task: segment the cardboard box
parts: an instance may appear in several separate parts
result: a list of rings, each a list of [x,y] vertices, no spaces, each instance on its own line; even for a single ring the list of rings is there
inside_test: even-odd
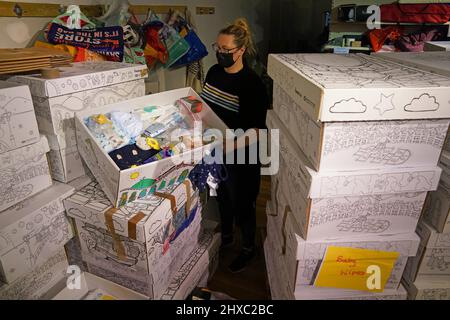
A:
[[[72,229],[66,216],[62,200],[72,194],[74,189],[66,184],[55,183],[53,186],[16,205],[0,213],[0,278],[2,282],[10,283],[29,272],[35,267],[43,263],[56,252],[63,247],[68,240],[73,237]]]
[[[65,205],[69,216],[75,218],[78,235],[81,241],[83,260],[91,264],[145,284],[151,290],[142,292],[149,297],[160,296],[166,289],[172,276],[187,259],[187,255],[194,250],[200,229],[201,217],[201,206],[198,201],[198,193],[192,191],[190,182],[188,180],[172,189],[172,193],[161,196],[152,195],[146,198],[138,200],[120,209],[114,209],[95,181],[79,191],[65,201]],[[96,273],[90,269],[90,273]]]
[[[364,291],[348,290],[322,288],[314,287],[300,288],[300,290],[295,292],[295,296],[296,300],[407,300],[407,293],[404,287],[401,284],[397,290],[389,289],[385,290],[380,293],[376,293]]]
[[[42,135],[40,141],[34,144],[0,154],[0,212],[12,206],[51,186],[52,182],[49,170],[46,154],[49,150],[47,139]]]
[[[49,155],[49,161],[51,173],[53,179],[65,183],[67,183],[86,174],[85,166],[83,165],[81,157],[76,146],[68,148],[59,150],[50,150]]]
[[[75,124],[73,119],[76,112],[91,110],[110,104],[131,99],[145,95],[145,86],[143,78],[142,80],[136,80],[86,91],[78,92],[56,97],[44,98],[33,96],[39,129],[44,133],[59,136],[58,145],[50,144],[51,148],[55,150],[63,149],[76,146]]]
[[[408,300],[450,300],[450,280],[448,276],[420,276],[413,282],[408,281],[404,278],[402,283],[408,291]]]
[[[426,275],[450,275],[450,232],[446,233],[439,233],[425,222],[423,220],[418,224],[416,232],[420,236],[421,240],[417,256],[409,258],[405,271],[404,277],[409,279],[412,283],[416,280],[417,276]]]
[[[424,51],[430,51],[449,52],[450,50],[450,41],[426,41],[424,47]]]
[[[444,233],[450,233],[450,172],[443,170],[442,177],[437,191],[429,193],[429,198],[426,205],[424,209],[423,217],[425,221],[437,230],[437,232]]]
[[[300,148],[317,171],[347,170],[425,166],[437,165],[450,123],[449,119],[435,120],[430,120],[351,122],[322,122],[312,119],[276,82],[274,86],[273,105],[274,111],[286,128],[286,134],[290,134]]]
[[[40,265],[34,268],[31,272],[9,284],[0,285],[0,300],[35,300],[40,299],[47,294],[49,290],[63,279],[65,278],[68,266],[68,263],[63,249],[61,249],[49,259]]]
[[[393,62],[363,54],[350,54],[346,55],[328,54],[270,54],[268,60],[268,73],[275,82],[282,86],[297,104],[314,120],[319,120],[323,122],[342,121],[385,120],[426,119],[450,118],[450,109],[448,105],[450,78],[440,75],[409,67]]]
[[[283,193],[299,226],[299,235],[308,240],[315,239],[330,239],[375,234],[414,233],[426,195],[426,190],[435,190],[438,184],[441,170],[439,167],[405,167],[393,169],[381,169],[346,171],[332,171],[316,172],[311,169],[306,158],[283,128],[281,123],[273,112],[269,110],[267,118],[267,125],[269,129],[281,128],[280,133],[280,169],[272,187],[279,191],[272,191],[272,196]]]
[[[161,191],[166,185],[182,182],[193,168],[203,157],[209,151],[214,147],[214,143],[193,149],[180,155],[121,171],[109,156],[101,147],[84,123],[84,118],[94,114],[93,110],[77,113],[75,118],[77,135],[78,147],[80,153],[89,168],[101,186],[107,197],[117,208],[133,201],[133,194],[143,194],[152,193],[157,188]],[[142,108],[149,104],[163,106],[174,103],[177,99],[187,96],[194,96],[203,102],[202,112],[196,114],[202,121],[204,127],[217,129],[224,133],[227,127],[203,101],[192,88],[183,88],[138,98],[96,109],[94,113],[107,113],[115,110],[130,111]]]
[[[93,181],[93,179],[90,175],[90,172],[87,173],[89,174],[87,174],[69,182],[68,185],[72,186],[76,190],[78,191],[79,190],[86,186]]]
[[[291,287],[304,286],[311,286],[314,282],[322,260],[328,246],[346,247],[377,250],[383,251],[398,252],[400,255],[395,264],[391,274],[385,286],[386,289],[397,289],[407,262],[407,258],[416,255],[419,244],[419,237],[415,234],[406,234],[357,237],[346,239],[305,241],[297,234],[298,227],[288,210],[270,212],[272,205],[268,205],[267,230],[268,238],[273,239],[272,241],[278,253],[279,260],[283,260],[286,267],[286,276]]]
[[[425,70],[449,77],[450,75],[450,52],[444,52],[398,52],[376,53],[375,55],[384,59],[390,60],[399,63],[420,69]]]
[[[192,252],[190,257],[177,272],[172,279],[171,283],[165,293],[162,295],[161,300],[185,300],[192,291],[199,285],[203,278],[209,279],[215,272],[217,266],[220,242],[220,233],[214,233],[214,230],[206,230],[201,236],[198,247]]]
[[[20,85],[4,81],[0,81],[0,123],[1,127],[0,132],[0,154],[12,150],[23,147],[27,145],[35,143],[39,141],[39,133],[30,92],[28,87],[24,85]]]
[[[100,290],[112,298],[100,298],[100,300],[148,300],[145,296],[107,280],[101,278],[87,272],[83,272],[80,276],[80,289],[73,289],[65,288],[55,296],[52,300],[89,300],[89,294],[93,294],[96,290]]]
[[[74,265],[79,267],[81,271],[85,272],[89,271],[87,269],[87,264],[83,261],[82,257],[80,240],[76,234],[75,235],[75,236],[66,243],[64,247],[67,258],[69,265]],[[71,222],[71,223],[75,224],[72,218],[69,218]]]

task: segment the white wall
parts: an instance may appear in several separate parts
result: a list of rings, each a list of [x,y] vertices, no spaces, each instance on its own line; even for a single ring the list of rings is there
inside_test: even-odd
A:
[[[248,19],[255,35],[255,41],[264,55],[267,53],[268,42],[269,16],[270,0],[155,0],[130,0],[131,4],[180,5],[187,5],[195,21],[200,37],[207,47],[210,53],[204,60],[206,70],[216,62],[215,57],[210,45],[216,40],[215,39],[219,30],[239,17],[244,17]],[[5,30],[5,36],[0,37],[0,48],[24,47],[38,30],[42,29],[49,20],[46,18],[26,18],[0,18],[0,30]],[[166,72],[166,90],[184,86],[184,80],[185,70],[182,69],[174,71]],[[65,4],[101,4],[111,2],[107,0],[79,0],[75,1],[65,0],[60,1],[50,0],[24,0],[24,2],[39,2]],[[198,6],[211,6],[215,7],[215,15],[195,15],[195,9]]]

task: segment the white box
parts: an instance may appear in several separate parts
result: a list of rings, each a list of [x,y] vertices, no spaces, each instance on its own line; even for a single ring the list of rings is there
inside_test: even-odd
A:
[[[63,279],[65,278],[68,266],[68,264],[64,249],[62,249],[42,264],[34,268],[31,272],[9,284],[0,285],[0,300],[35,300],[40,299],[47,294],[49,290]]]
[[[171,283],[165,293],[162,295],[161,300],[185,300],[188,296],[202,280],[204,277],[209,278],[214,274],[215,270],[214,268],[215,262],[218,258],[220,243],[220,233],[214,233],[214,230],[208,230],[203,233],[199,242],[199,246],[191,253],[191,257],[189,259],[177,272],[172,279]]]
[[[408,300],[450,300],[450,280],[448,276],[420,276],[413,282],[408,281],[404,278],[402,283],[408,291]]]
[[[89,293],[93,293],[95,290],[99,289],[106,293],[110,295],[116,300],[148,300],[145,296],[107,280],[98,277],[92,274],[84,272],[79,276],[79,280],[74,281],[80,281],[80,288],[70,290],[69,288],[65,288],[55,296],[52,300],[86,300],[85,298]]]
[[[81,157],[76,146],[64,149],[58,150],[51,149],[48,156],[51,173],[53,179],[65,183],[67,183],[86,174],[85,166],[83,165]]]
[[[449,119],[396,121],[321,122],[312,119],[278,84],[274,83],[273,104],[274,111],[300,148],[317,171],[349,170],[383,168],[392,168],[404,166],[428,166],[437,165],[450,123]]]
[[[424,47],[424,51],[440,51],[440,52],[444,51],[449,52],[450,50],[450,41],[426,41]]]
[[[39,141],[39,133],[30,92],[28,87],[24,85],[20,85],[0,80],[0,153],[2,153],[32,144]]]
[[[429,199],[427,200],[427,204],[424,209],[424,213],[423,214],[424,220],[437,230],[437,232],[444,233],[450,233],[450,184],[446,181],[450,179],[450,175],[443,171],[441,182],[438,187],[437,191],[429,193]]]
[[[377,53],[376,56],[403,64],[420,69],[425,70],[439,74],[449,77],[450,75],[450,52],[444,52],[397,52],[381,53]]]
[[[361,54],[340,55],[336,54],[270,54],[268,60],[268,73],[275,82],[282,86],[300,107],[314,120],[319,120],[323,122],[336,121],[389,120],[444,118],[450,118],[449,98],[450,94],[450,78],[425,71],[409,67],[383,59]]]
[[[28,198],[51,185],[52,183],[46,154],[49,150],[47,139],[42,135],[40,141],[34,144],[4,153],[0,155],[0,211],[12,206]]]
[[[269,110],[267,118],[267,125],[269,129],[281,128],[280,133],[280,167],[278,175],[278,186],[275,178],[275,187],[279,190],[271,195],[273,196],[283,192],[300,228],[299,234],[307,240],[342,238],[358,235],[372,234],[414,233],[426,195],[426,191],[436,189],[438,184],[441,171],[440,167],[405,167],[393,169],[379,169],[351,171],[335,171],[315,172],[309,167],[308,162],[303,154],[289,136],[281,123],[273,112]]]
[[[93,110],[77,113],[75,118],[77,135],[78,147],[80,153],[89,168],[101,186],[107,197],[116,207],[120,207],[127,203],[132,202],[132,193],[150,193],[151,189],[169,184],[173,181],[182,182],[196,164],[202,159],[204,154],[213,148],[215,143],[193,149],[183,154],[162,160],[121,171],[105,151],[101,147],[84,123],[84,118],[94,114]],[[183,88],[138,98],[96,109],[94,113],[107,113],[115,110],[128,111],[139,109],[149,104],[163,106],[174,103],[177,99],[187,96],[194,96],[203,102],[202,111],[196,114],[202,121],[205,127],[217,129],[224,133],[227,127],[199,96],[192,88]],[[137,175],[139,180],[135,179]]]
[[[279,251],[278,258],[283,260],[286,267],[286,275],[291,287],[304,286],[310,286],[314,283],[317,273],[326,250],[330,246],[347,247],[394,252],[398,252],[400,255],[395,264],[385,287],[387,289],[397,289],[407,262],[407,258],[416,255],[419,244],[419,237],[415,234],[407,234],[372,236],[348,239],[322,240],[305,241],[297,234],[298,227],[288,210],[271,212],[271,205],[268,205],[267,230],[268,238],[273,239],[274,245],[278,244],[275,249]]]
[[[72,194],[74,189],[66,184],[55,183],[53,186],[18,204],[0,213],[0,278],[3,282],[10,283],[27,273],[31,272],[32,269],[44,262],[57,251],[62,248],[67,241],[73,237],[72,229],[66,216],[62,200]]]
[[[93,181],[93,178],[89,175],[90,173],[89,171],[88,174],[80,177],[68,183],[68,185],[72,186],[76,190],[78,191],[79,190],[86,186]]]
[[[148,296],[160,296],[170,282],[170,278],[186,260],[188,254],[194,250],[200,229],[201,217],[201,206],[198,201],[198,193],[192,191],[190,183],[188,179],[184,183],[172,189],[170,194],[165,195],[167,199],[153,195],[135,201],[127,206],[117,209],[113,207],[95,181],[65,200],[65,205],[68,215],[76,219],[77,232],[81,241],[83,260],[90,264],[100,267],[139,281],[151,284],[149,292],[144,292]],[[110,219],[113,219],[114,229],[112,233]]]
[[[409,258],[405,271],[404,277],[413,282],[419,275],[450,275],[450,232],[444,233],[439,233],[425,222],[422,221],[418,224],[416,232],[420,236],[421,241],[417,255]]]
[[[295,296],[296,300],[407,300],[407,292],[401,284],[397,290],[392,289],[388,289],[378,293],[363,291],[349,290],[345,290],[329,288],[320,288],[316,287],[300,288],[300,290],[295,292]]]
[[[144,79],[127,82],[91,90],[73,93],[62,96],[47,98],[42,98],[33,96],[38,124],[40,131],[49,134],[56,135],[60,138],[58,147],[51,144],[51,148],[55,150],[63,149],[76,146],[76,140],[74,120],[73,120],[75,112],[91,110],[110,104],[131,99],[145,95],[145,88]]]

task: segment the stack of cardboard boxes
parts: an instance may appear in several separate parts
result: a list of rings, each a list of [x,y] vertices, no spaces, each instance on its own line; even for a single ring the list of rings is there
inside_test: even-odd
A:
[[[269,55],[268,71],[274,82],[274,110],[269,112],[267,119],[268,129],[280,129],[280,170],[272,179],[272,199],[267,207],[268,221],[265,251],[272,296],[277,299],[406,299],[406,293],[400,282],[409,257],[416,257],[420,239],[415,232],[428,191],[436,191],[442,170],[437,166],[449,125],[450,111],[448,107],[450,78],[364,55],[296,54]],[[313,286],[326,251],[329,246],[360,248],[399,253],[383,292],[357,291]]]
[[[61,78],[43,79],[37,76],[15,76],[0,84],[0,117],[2,125],[0,133],[0,172],[2,178],[0,204],[0,299],[103,299],[107,298],[130,299],[184,299],[196,285],[205,285],[216,265],[220,236],[215,230],[215,224],[202,218],[202,208],[198,193],[187,177],[194,164],[190,162],[163,160],[121,172],[91,136],[82,122],[86,114],[145,107],[147,105],[167,105],[184,96],[196,95],[190,88],[144,97],[144,80],[147,70],[145,66],[106,62],[102,63],[75,63],[72,67],[62,68]],[[211,127],[225,129],[224,125],[206,105],[200,115]],[[69,267],[69,261],[81,269],[81,287],[71,290],[66,284],[77,271]],[[205,150],[201,148],[190,153],[200,160]],[[78,114],[78,133],[75,128],[75,114]]]
[[[64,251],[64,245],[73,235],[72,229],[66,216],[62,200],[73,192],[73,187],[59,183],[52,183],[47,160],[49,146],[46,137],[39,134],[31,96],[28,86],[0,81],[0,117],[1,121],[0,138],[0,174],[1,178],[0,197],[0,299],[27,299],[40,298],[46,291],[63,278],[67,267],[67,261]]]
[[[133,290],[151,299],[184,299],[200,281],[204,284],[212,273],[210,269],[215,264],[221,237],[214,231],[217,224],[202,218],[203,211],[198,192],[187,177],[195,165],[194,159],[201,160],[205,150],[201,148],[194,149],[184,154],[183,158],[176,156],[125,170],[120,170],[92,136],[89,130],[84,123],[84,119],[93,114],[110,112],[119,110],[132,112],[149,105],[163,106],[173,104],[179,99],[186,96],[198,96],[192,89],[186,88],[137,98],[95,109],[76,113],[75,118],[77,139],[79,152],[95,178],[92,182],[80,189],[64,201],[67,214],[74,219],[82,258],[89,272],[97,276]],[[205,104],[202,111],[196,114],[202,121],[212,127],[224,130],[226,127]]]
[[[408,260],[403,279],[403,283],[407,289],[409,298],[421,300],[450,300],[450,199],[450,135],[447,135],[439,165],[442,169],[441,179],[437,190],[429,193],[424,207],[422,216],[416,231],[421,239],[418,254]],[[450,52],[440,52],[402,53],[379,53],[379,57],[423,70],[429,71],[450,77]]]

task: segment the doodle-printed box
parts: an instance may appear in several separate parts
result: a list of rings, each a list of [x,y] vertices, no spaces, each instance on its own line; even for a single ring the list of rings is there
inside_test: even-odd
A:
[[[449,119],[396,121],[363,121],[341,122],[323,122],[314,120],[288,95],[284,89],[275,83],[274,87],[273,102],[274,110],[284,125],[286,130],[296,142],[316,170],[354,170],[358,169],[387,168],[437,165],[446,136],[449,125]]]
[[[310,240],[306,241],[298,235],[298,228],[289,210],[275,208],[276,211],[268,213],[267,232],[269,238],[273,239],[274,249],[279,251],[278,254],[279,258],[284,260],[287,280],[293,288],[299,286],[312,286],[316,277],[326,250],[329,246],[359,248],[383,251],[398,252],[400,255],[395,264],[385,287],[387,289],[397,289],[406,265],[408,257],[415,256],[418,248],[420,239],[415,233],[407,234],[355,237],[350,239],[320,240]],[[266,207],[270,210],[272,207],[270,204]],[[284,222],[280,224],[280,219]]]
[[[56,183],[54,185],[30,198],[15,205],[4,211],[0,212],[0,278],[3,282],[10,283],[27,273],[31,272],[34,267],[43,263],[56,252],[63,247],[66,242],[73,237],[72,229],[66,216],[62,200],[72,194],[74,189],[66,184]]]
[[[43,299],[52,288],[60,283],[66,277],[68,268],[68,262],[63,248],[45,261],[45,262],[37,266],[29,273],[15,280],[13,283],[0,285],[0,300],[32,300]]]
[[[288,274],[281,251],[276,246],[272,233],[266,237],[264,245],[265,259],[272,299],[277,300],[366,300],[406,300],[406,290],[400,285],[398,289],[387,289],[382,293],[373,293],[365,291],[348,290],[328,288],[321,288],[310,286],[298,286],[292,289],[286,276]],[[268,208],[267,213],[270,217],[272,209]]]
[[[200,228],[201,216],[201,206],[198,201],[198,192],[194,192],[188,179],[182,184],[170,187],[165,193],[158,192],[154,195],[139,198],[130,204],[119,209],[114,208],[101,189],[97,182],[93,182],[86,186],[64,201],[68,215],[76,220],[77,231],[81,244],[83,258],[86,262],[122,275],[130,279],[134,279],[145,284],[152,281],[159,294],[163,293],[168,284],[173,272],[177,271],[187,258],[178,257],[179,252],[188,256],[196,244],[196,235]],[[144,293],[148,296],[152,295],[152,291]]]
[[[408,300],[450,300],[450,280],[448,276],[420,276],[413,282],[412,282],[404,278],[402,282],[408,292]]]
[[[108,199],[118,208],[134,201],[138,195],[144,195],[151,194],[156,188],[163,190],[165,186],[182,182],[197,163],[201,161],[206,153],[216,146],[217,142],[195,147],[181,154],[126,170],[121,170],[102,147],[84,123],[84,119],[92,115],[100,113],[106,113],[119,110],[125,112],[134,112],[134,110],[140,110],[146,106],[171,106],[179,99],[188,96],[193,96],[204,104],[201,112],[196,113],[194,117],[201,121],[203,129],[211,128],[219,131],[225,136],[226,125],[222,121],[192,88],[188,88],[177,89],[134,99],[125,102],[121,102],[96,109],[77,113],[75,119],[78,147],[81,156],[101,186]],[[195,129],[198,130],[200,126]]]
[[[276,84],[281,86],[312,119],[324,122],[341,121],[394,120],[450,118],[450,78],[445,76],[367,55],[363,54],[350,54],[346,55],[328,54],[270,54],[268,60],[268,72]]]
[[[432,227],[422,220],[418,225],[416,232],[420,236],[421,241],[417,255],[414,257],[409,258],[404,277],[413,282],[419,275],[450,275],[450,232],[443,233],[439,233]]]
[[[0,211],[4,210],[9,207],[14,205],[30,197],[40,191],[51,186],[52,180],[49,171],[48,163],[46,154],[49,150],[47,139],[41,135],[40,141],[34,144],[0,154]]]
[[[31,144],[35,143],[39,141],[39,133],[30,92],[28,87],[24,85],[20,85],[4,81],[0,81],[0,154],[12,150]]]
[[[450,78],[450,52],[385,52],[381,53],[376,53],[375,56],[380,57],[384,59],[394,61],[406,65],[420,69],[425,70],[446,76]]]
[[[285,198],[291,209],[299,227],[301,236],[308,240],[341,238],[375,234],[414,233],[420,215],[427,191],[436,190],[442,170],[438,166],[424,167],[410,167],[366,170],[326,171],[317,172],[312,170],[307,159],[286,131],[282,129],[279,136],[280,140],[280,168],[277,176],[272,177],[273,184],[272,199],[280,194]],[[267,125],[269,129],[282,128],[282,124],[273,112],[269,110],[267,118]]]

